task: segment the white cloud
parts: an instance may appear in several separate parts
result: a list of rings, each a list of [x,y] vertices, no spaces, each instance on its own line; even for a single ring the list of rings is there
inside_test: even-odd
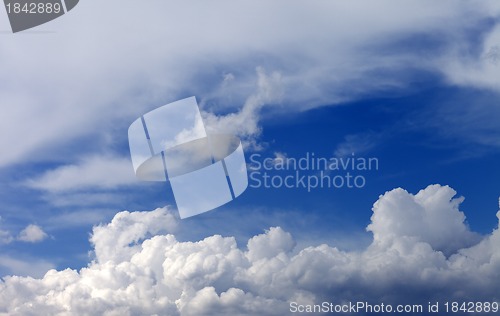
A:
[[[154,235],[164,231],[170,231],[174,230],[176,226],[175,217],[164,209],[158,209],[151,212],[136,212],[130,213],[126,211],[118,213],[108,225],[94,227],[93,234],[90,240],[94,245],[95,253],[97,257],[100,261],[108,261],[121,262],[129,259],[140,247],[139,241],[150,235]]]
[[[73,210],[60,213],[49,217],[42,220],[46,228],[51,229],[59,229],[62,227],[66,228],[71,227],[76,227],[83,226],[90,227],[97,223],[101,223],[110,219],[117,213],[115,209],[96,208],[88,209],[84,208],[80,210]]]
[[[101,205],[109,205],[113,201],[123,201],[123,193],[114,191],[114,192],[107,191],[104,189],[100,189],[105,192],[77,192],[73,191],[65,192],[55,192],[48,194],[44,195],[44,199],[51,203],[53,205],[59,207],[64,207],[77,205],[77,206],[85,208],[86,207],[92,207],[92,210],[87,210],[90,212],[95,212],[96,206]]]
[[[466,84],[484,81],[481,85],[496,88],[495,68],[479,61],[481,57],[464,53],[471,44],[469,38],[456,34],[467,34],[484,20],[497,15],[499,11],[496,2],[414,1],[399,2],[387,0],[365,3],[318,2],[311,3],[280,1],[235,3],[220,1],[205,4],[152,2],[146,7],[139,3],[114,0],[104,3],[93,1],[82,3],[68,15],[44,25],[38,30],[55,30],[53,34],[27,33],[4,37],[0,49],[2,125],[0,166],[9,166],[29,161],[73,159],[83,150],[95,150],[124,140],[126,127],[141,114],[153,108],[190,95],[200,96],[208,107],[213,100],[214,108],[225,107],[237,113],[221,120],[213,119],[224,128],[236,128],[245,134],[258,131],[259,109],[266,103],[275,101],[274,94],[281,91],[281,111],[298,111],[361,97],[374,92],[405,88],[410,82],[407,70],[416,68],[445,74],[452,83]],[[413,36],[440,37],[443,47],[424,56],[400,42]],[[484,44],[484,53],[488,52],[497,39],[494,31]],[[259,66],[266,70],[256,76],[254,70]],[[1,24],[5,30],[9,26],[5,18]],[[256,88],[261,92],[252,96]],[[297,23],[298,19],[308,23]]]
[[[25,185],[35,189],[56,193],[68,192],[90,189],[112,189],[117,187],[131,185],[138,182],[135,177],[131,162],[129,158],[106,156],[90,156],[82,159],[76,164],[65,165],[45,172],[44,174],[36,178],[25,181]],[[96,197],[104,197],[101,194]]]
[[[73,207],[72,214],[66,213],[52,215],[47,224],[51,226],[59,225],[68,226],[95,224],[105,218],[110,218],[109,213],[106,209],[116,205],[118,200],[123,202],[126,197],[119,189],[126,189],[141,183],[136,179],[130,158],[107,155],[94,155],[81,158],[77,162],[56,167],[32,178],[23,180],[20,185],[40,191],[43,199],[52,205],[60,208]]]
[[[250,261],[257,261],[263,259],[270,259],[275,257],[281,253],[287,253],[291,251],[294,247],[295,243],[292,237],[289,233],[285,232],[279,227],[274,227],[269,230],[265,235],[259,235],[252,238],[248,242],[248,250],[247,254],[246,254]]]
[[[343,142],[338,145],[333,154],[337,157],[344,157],[351,156],[353,153],[357,155],[362,154],[370,150],[376,146],[380,140],[381,136],[380,134],[376,134],[372,132],[366,132],[368,133],[356,134],[350,134],[345,136]]]
[[[3,275],[9,274],[19,276],[26,276],[30,278],[42,278],[46,274],[48,270],[52,269],[56,266],[52,263],[44,260],[40,260],[35,258],[18,258],[4,254],[0,254],[0,270]],[[3,312],[0,308],[0,315]]]
[[[485,55],[485,59],[490,62],[496,65],[500,62],[500,47],[497,45],[492,45],[487,51]]]
[[[234,238],[215,235],[196,242],[180,242],[171,234],[150,236],[164,230],[171,232],[176,226],[174,217],[167,208],[148,212],[124,212],[117,214],[110,224],[95,227],[91,240],[95,249],[95,260],[82,270],[48,271],[42,279],[7,277],[0,284],[0,312],[28,315],[38,313],[66,315],[77,314],[135,315],[141,314],[196,315],[282,315],[287,313],[290,301],[317,303],[327,300],[335,302],[358,301],[397,303],[435,300],[479,300],[498,301],[500,291],[500,231],[497,229],[477,243],[477,236],[470,232],[458,207],[462,199],[454,197],[455,191],[446,186],[432,185],[414,195],[399,188],[380,196],[373,208],[372,222],[368,228],[374,235],[373,243],[362,251],[341,251],[325,244],[297,250],[291,235],[278,227],[249,239],[246,249],[239,248]]]
[[[0,229],[0,245],[5,244],[7,244],[13,241],[14,239],[9,231],[2,229]],[[3,222],[2,218],[0,215],[0,224]]]
[[[498,62],[500,56],[499,52],[500,38],[500,26],[496,26],[486,35],[484,41],[478,44],[481,46],[473,48],[479,52],[472,55],[468,54],[464,54],[462,50],[467,49],[466,47],[459,47],[441,60],[442,70],[451,83],[462,86],[470,86],[484,89],[484,88],[499,92],[500,90],[500,76],[497,75],[500,70],[500,65]]]
[[[48,235],[44,232],[42,228],[34,224],[30,224],[20,231],[17,237],[13,236],[10,231],[0,229],[0,244],[8,244],[14,241],[19,241],[23,242],[36,243],[44,240]],[[0,216],[0,222],[2,220]]]
[[[18,240],[31,243],[36,243],[42,241],[49,236],[44,232],[42,228],[37,225],[31,224],[30,224],[20,232],[17,238]]]
[[[4,230],[0,230],[0,244],[6,244],[10,243],[13,239],[13,238],[10,233],[10,232]]]
[[[479,241],[479,235],[472,233],[464,223],[466,217],[459,209],[460,204],[464,199],[460,197],[455,199],[456,191],[447,186],[432,185],[414,195],[412,195],[400,188],[387,193],[374,204],[371,224],[366,228],[373,233],[375,244],[391,244],[402,236],[413,238],[417,241],[429,244],[433,249],[441,251],[446,254],[454,253],[459,249],[471,246]]]
[[[203,117],[206,127],[208,133],[225,133],[235,135],[242,137],[248,147],[256,144],[255,137],[259,135],[261,131],[259,126],[260,116],[260,111],[265,105],[279,103],[283,97],[283,85],[280,73],[274,72],[268,75],[261,66],[256,69],[257,75],[257,84],[256,91],[248,97],[242,107],[238,112],[229,114],[222,116],[218,116],[208,112],[203,112]],[[224,81],[228,80],[226,75]],[[256,150],[258,147],[253,146]]]

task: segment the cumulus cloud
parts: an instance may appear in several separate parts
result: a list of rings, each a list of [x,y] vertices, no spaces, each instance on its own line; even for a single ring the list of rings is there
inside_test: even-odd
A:
[[[35,243],[42,241],[49,236],[44,232],[42,228],[37,225],[31,224],[30,224],[20,232],[17,238],[18,240],[26,242]]]
[[[471,246],[479,241],[480,236],[470,231],[468,227],[464,224],[465,216],[458,208],[464,197],[454,198],[456,192],[447,186],[432,185],[414,195],[412,195],[400,188],[387,193],[374,204],[371,224],[366,228],[373,233],[375,244],[391,244],[402,236],[413,238],[417,241],[429,244],[433,249],[441,251],[446,254],[454,253],[459,249]]]
[[[36,243],[44,240],[48,236],[43,230],[40,226],[34,224],[30,224],[20,231],[17,237],[13,236],[10,231],[0,229],[0,244],[7,244],[17,240],[23,242]],[[0,219],[1,222],[1,216]]]
[[[96,257],[101,261],[108,261],[121,262],[129,259],[141,246],[137,243],[149,235],[154,235],[164,231],[171,231],[175,229],[176,223],[174,215],[168,212],[164,209],[158,209],[151,212],[135,212],[131,213],[126,211],[118,213],[108,225],[94,227],[93,234],[90,240],[94,245]]]
[[[179,242],[171,232],[176,228],[176,220],[167,207],[149,212],[121,212],[108,224],[95,227],[91,239],[95,252],[95,259],[86,267],[79,271],[68,269],[62,271],[50,270],[40,279],[9,276],[0,283],[0,313],[25,315],[44,314],[70,315],[75,314],[132,315],[153,314],[168,315],[282,315],[287,313],[291,300],[305,304],[319,303],[325,300],[336,302],[363,300],[376,303],[393,303],[435,300],[499,300],[500,234],[498,229],[480,239],[469,230],[458,207],[463,198],[455,198],[456,192],[448,186],[432,185],[414,195],[402,189],[396,189],[381,195],[373,207],[372,223],[367,228],[374,236],[372,244],[362,251],[342,251],[326,244],[298,249],[292,236],[279,227],[274,227],[262,234],[252,237],[245,248],[238,247],[234,238],[215,235],[196,242]],[[171,233],[157,235],[163,230]]]
[[[54,267],[54,264],[47,261],[35,258],[23,257],[16,253],[2,249],[0,256],[0,275],[11,274],[26,276],[42,277],[46,272]],[[0,246],[15,242],[36,243],[40,242],[47,238],[48,236],[41,227],[33,224],[30,224],[20,231],[17,236],[13,234],[9,231],[0,229]]]

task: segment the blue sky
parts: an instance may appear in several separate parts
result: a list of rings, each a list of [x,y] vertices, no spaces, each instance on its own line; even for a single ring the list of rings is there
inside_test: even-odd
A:
[[[216,211],[185,221],[190,222],[216,221],[223,216],[233,217],[229,213],[239,213],[239,209],[265,209],[267,213],[293,211],[290,216],[268,219],[253,223],[250,215],[249,223],[241,223],[232,229],[215,227],[208,227],[192,237],[199,238],[215,233],[232,235],[239,234],[243,242],[254,234],[274,225],[285,227],[292,233],[320,239],[308,242],[326,242],[340,231],[345,236],[362,234],[371,214],[371,207],[379,195],[396,187],[402,187],[411,192],[417,192],[429,184],[449,185],[466,198],[462,205],[471,229],[486,235],[496,226],[495,215],[497,208],[497,186],[479,187],[477,183],[494,183],[498,179],[500,170],[496,168],[499,155],[498,148],[460,139],[461,135],[445,135],[429,120],[438,119],[439,111],[446,111],[436,100],[453,100],[457,94],[485,98],[489,93],[448,88],[436,80],[436,87],[420,90],[392,98],[385,96],[312,110],[299,114],[287,114],[278,122],[272,117],[265,118],[262,123],[262,133],[259,137],[259,141],[266,144],[264,150],[247,152],[248,163],[250,155],[258,153],[261,160],[269,157],[273,158],[276,152],[287,153],[289,157],[303,158],[308,152],[320,157],[335,158],[335,150],[350,139],[357,147],[352,147],[358,157],[376,157],[379,161],[379,170],[359,173],[366,178],[366,186],[362,188],[319,188],[309,192],[304,188],[249,188],[244,196]],[[92,226],[111,219],[118,210],[144,210],[175,203],[170,186],[164,183],[138,183],[138,187],[113,190],[120,202],[104,200],[101,205],[103,211],[95,221],[69,228],[52,225],[43,218],[49,214],[68,214],[67,207],[52,207],[42,193],[15,185],[3,190],[5,209],[12,209],[12,214],[4,213],[3,220],[15,227],[23,227],[29,223],[43,223],[51,237],[43,242],[43,246],[17,243],[11,243],[3,246],[6,251],[21,255],[32,255],[48,261],[56,259],[58,269],[68,266],[78,268],[85,266],[88,261],[86,254],[90,249],[88,235]],[[42,164],[29,164],[23,168],[26,174],[43,172],[46,167]],[[129,148],[126,144],[119,146],[118,154],[126,156]],[[90,206],[83,202],[76,208],[84,210]],[[359,240],[362,246],[370,236],[368,232],[363,240]],[[450,131],[458,127],[450,124]],[[427,112],[427,118],[423,118],[423,112]],[[239,214],[233,220],[238,221]],[[183,234],[189,240],[189,234]],[[35,208],[36,212],[28,211]]]
[[[251,305],[264,314],[271,304],[280,310],[290,301],[317,302],[323,299],[362,297],[378,302],[377,288],[349,287],[332,276],[325,281],[294,276],[320,274],[329,263],[347,276],[366,273],[375,281],[385,274],[366,270],[347,271],[334,258],[370,264],[389,249],[405,255],[387,261],[389,271],[393,262],[413,262],[408,267],[421,272],[425,264],[410,258],[421,251],[433,269],[445,266],[481,283],[482,278],[498,280],[499,274],[472,275],[475,265],[460,261],[461,255],[487,261],[495,271],[495,245],[498,223],[500,140],[499,7],[494,1],[475,6],[464,2],[427,3],[411,2],[406,6],[388,0],[373,4],[274,4],[244,3],[241,8],[229,3],[175,5],[174,9],[155,2],[161,9],[154,12],[130,2],[120,8],[124,13],[107,16],[91,1],[79,4],[70,14],[32,31],[18,34],[0,33],[0,104],[5,112],[0,145],[0,245],[0,298],[8,299],[9,275],[38,277],[45,291],[16,293],[27,302],[51,289],[43,276],[51,267],[58,271],[55,277],[79,284],[91,273],[100,273],[111,264],[113,277],[119,264],[137,264],[140,270],[164,262],[163,281],[178,284],[162,294],[174,302],[181,290],[189,300],[180,304],[125,307],[110,299],[110,304],[96,305],[97,312],[125,309],[132,314],[166,308],[173,314],[196,314],[195,303],[214,288],[219,299],[233,287],[244,292]],[[239,136],[244,141],[247,163],[251,155],[300,157],[313,152],[319,157],[338,157],[340,152],[379,159],[379,169],[361,173],[367,179],[364,188],[323,188],[310,191],[300,188],[248,188],[241,197],[213,211],[179,221],[170,184],[141,182],[135,178],[129,155],[127,128],[137,117],[157,107],[193,95],[197,97],[207,127]],[[204,257],[189,241],[218,245],[219,255],[231,257],[216,236],[234,237],[241,259],[219,265],[235,267],[214,276],[202,269],[197,272],[204,281],[180,278],[176,273],[167,278],[168,263],[189,253]],[[452,277],[426,287],[425,277],[415,280],[402,272],[385,284],[388,299],[399,303],[398,285],[415,282],[408,295],[416,301],[445,298],[436,290],[457,281]],[[132,259],[168,233],[176,236],[180,250],[153,263],[140,265]],[[495,286],[476,289],[473,281],[469,291],[481,299],[498,299]],[[266,271],[275,276],[268,284],[265,276],[252,283],[252,269]],[[315,271],[293,266],[310,253]],[[278,279],[296,292],[279,295]],[[0,303],[0,313],[13,310],[17,306]],[[218,306],[229,313],[233,307],[217,300]],[[289,273],[284,276],[274,268],[280,264]],[[1,14],[0,30],[9,28]],[[281,16],[271,13],[285,5]],[[67,267],[77,275],[65,276]],[[130,282],[140,288],[140,282],[133,278]],[[324,259],[314,251],[328,253]]]

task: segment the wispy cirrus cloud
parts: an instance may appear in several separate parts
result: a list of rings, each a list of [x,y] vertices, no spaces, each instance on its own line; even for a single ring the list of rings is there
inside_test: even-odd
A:
[[[207,112],[223,110],[236,113],[219,122],[223,128],[231,118],[243,133],[259,131],[259,109],[275,99],[251,97],[262,82],[262,76],[254,70],[259,67],[274,81],[278,76],[282,95],[280,111],[295,112],[355,99],[386,91],[403,90],[410,85],[413,70],[443,74],[451,84],[482,86],[496,90],[495,66],[484,60],[496,42],[497,30],[478,26],[498,15],[499,7],[494,1],[475,3],[444,1],[440,3],[412,1],[402,4],[396,1],[382,0],[375,3],[294,3],[278,1],[273,3],[247,2],[238,6],[224,1],[200,8],[198,4],[180,3],[173,6],[156,0],[150,4],[157,10],[146,9],[139,4],[112,1],[104,4],[91,2],[80,6],[69,18],[59,19],[43,26],[57,32],[46,36],[32,34],[4,37],[1,49],[0,99],[2,105],[3,131],[0,135],[0,147],[6,149],[0,158],[0,166],[45,160],[60,161],[62,151],[69,151],[68,159],[74,161],[82,150],[99,152],[110,143],[123,142],[125,128],[141,114],[170,101],[191,95],[201,96]],[[414,37],[431,38],[436,47],[429,46],[424,57],[411,44]],[[478,36],[467,36],[474,32],[487,35],[484,42],[477,42]],[[132,23],[123,16],[128,16],[147,23]],[[79,80],[67,80],[77,74]],[[308,21],[297,25],[297,19]],[[43,55],[43,64],[37,61]]]
[[[350,134],[345,136],[343,142],[337,145],[336,149],[334,151],[334,156],[339,157],[345,157],[349,156],[353,154],[363,154],[376,147],[381,140],[383,135],[372,132],[365,132],[367,133],[354,134]]]
[[[31,188],[53,193],[72,192],[93,189],[112,189],[123,186],[132,185],[137,183],[129,157],[101,156],[90,156],[82,159],[78,162],[74,164],[64,165],[48,171],[41,175],[33,179],[26,180],[23,184]]]

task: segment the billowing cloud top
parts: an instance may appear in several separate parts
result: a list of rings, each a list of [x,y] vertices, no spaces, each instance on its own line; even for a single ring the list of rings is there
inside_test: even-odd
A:
[[[173,234],[157,235],[163,231],[175,231],[176,220],[167,207],[149,212],[121,212],[108,224],[95,227],[91,240],[94,246],[95,260],[79,271],[68,269],[61,271],[51,270],[41,279],[12,276],[0,283],[0,313],[11,315],[142,315],[147,314],[170,315],[282,315],[288,313],[290,301],[306,304],[327,301],[365,300],[376,303],[391,303],[404,302],[408,293],[419,293],[422,303],[431,300],[498,300],[500,291],[500,233],[498,229],[484,238],[472,233],[464,223],[465,216],[458,208],[462,198],[454,198],[456,192],[448,186],[431,185],[414,196],[402,189],[395,189],[381,196],[374,205],[372,221],[368,228],[374,235],[373,243],[361,252],[342,251],[327,244],[297,250],[292,236],[279,227],[271,228],[263,234],[251,238],[245,249],[239,248],[234,238],[215,235],[196,242],[179,242]]]

